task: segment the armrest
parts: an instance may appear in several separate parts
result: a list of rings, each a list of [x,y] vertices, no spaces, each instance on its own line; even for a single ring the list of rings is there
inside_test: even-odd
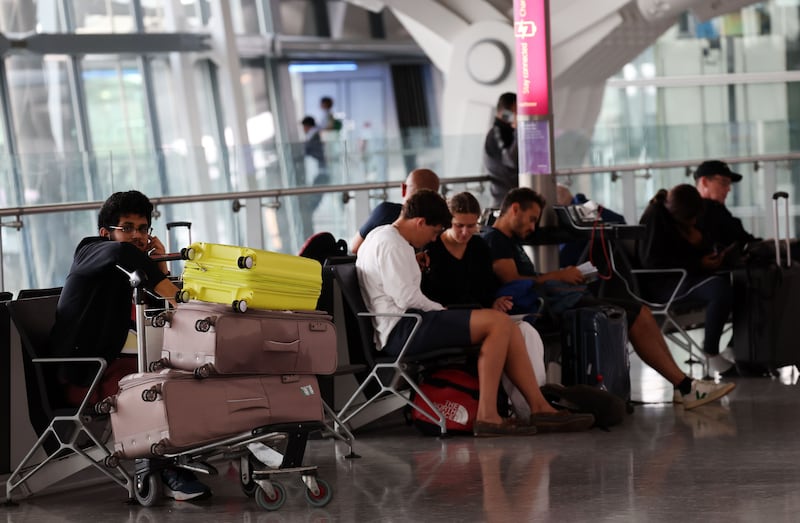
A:
[[[97,387],[107,367],[107,363],[105,359],[100,357],[80,357],[70,358],[59,357],[55,358],[34,358],[30,361],[37,364],[42,363],[98,363],[98,369],[81,403],[78,408],[78,412],[82,412],[86,409],[86,405],[89,399],[92,395]]]
[[[35,358],[31,360],[34,363],[79,363],[96,362],[102,364],[106,364],[105,358],[95,357],[78,357],[72,358],[60,357],[58,358]]]
[[[672,274],[679,276],[677,284],[673,288],[670,296],[666,302],[658,303],[650,302],[641,297],[637,297],[638,300],[649,306],[661,307],[668,309],[672,304],[676,298],[677,294],[688,275],[688,273],[685,269],[679,268],[666,268],[662,269],[631,269],[630,272],[635,275],[659,275]]]
[[[421,322],[421,315],[416,313],[379,313],[359,312],[357,316],[366,317],[374,317],[372,318],[382,317],[413,318],[415,321],[414,325],[401,350],[397,356],[396,361],[401,361],[403,358],[410,344],[410,342],[414,337]]]

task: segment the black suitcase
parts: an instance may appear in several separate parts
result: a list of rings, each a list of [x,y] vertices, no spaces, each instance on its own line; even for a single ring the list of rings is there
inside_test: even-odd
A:
[[[800,264],[791,262],[788,234],[788,194],[783,191],[773,194],[776,238],[779,230],[778,215],[778,205],[780,200],[785,198],[786,228],[787,237],[783,246],[775,239],[775,262],[752,264],[745,268],[734,271],[734,294],[733,323],[734,355],[737,363],[754,363],[772,370],[783,366],[800,364],[800,346],[797,342],[796,322],[800,313]],[[785,252],[785,260],[780,259]]]
[[[563,385],[584,384],[601,387],[626,400],[630,400],[630,366],[627,345],[627,324],[625,310],[611,305],[579,308],[566,311],[562,317],[562,342],[561,346],[562,380]]]

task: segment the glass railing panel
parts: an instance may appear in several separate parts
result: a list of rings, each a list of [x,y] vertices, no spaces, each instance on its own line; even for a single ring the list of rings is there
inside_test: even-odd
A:
[[[28,215],[22,217],[23,227],[19,230],[3,226],[3,262],[5,290],[16,292],[20,289],[58,286],[62,285],[71,265],[75,248],[83,237],[95,235],[97,230],[97,213],[89,211],[76,211],[59,213]]]
[[[2,169],[4,186],[9,194],[16,195],[19,205],[34,205],[92,201],[104,198],[110,187],[111,177],[111,167],[109,158],[96,155],[92,153],[55,153],[23,155],[12,157],[4,157],[0,162],[0,169]]]
[[[257,148],[229,149],[224,156],[231,162],[230,177],[212,173],[208,166],[220,161],[208,162],[209,150],[202,147],[130,153],[107,152],[0,157],[0,202],[5,207],[104,200],[112,191],[136,188],[151,197],[182,196],[228,192],[230,186],[245,189],[270,189],[323,186],[318,163],[297,153],[303,144],[262,145]],[[339,191],[314,196],[310,194],[240,201],[247,206],[235,213],[232,200],[216,202],[158,206],[159,217],[153,222],[157,234],[162,235],[166,221],[193,221],[193,239],[223,243],[260,245],[279,252],[296,253],[307,237],[314,232],[328,231],[349,241],[369,211],[382,200],[401,201],[400,186],[410,168],[426,166],[445,173],[444,151],[449,148],[448,139],[420,134],[412,139],[381,140],[368,144],[343,141],[327,144],[336,167],[325,166],[331,183],[390,182],[390,188],[348,192],[348,199]],[[24,225],[21,231],[3,227],[4,267],[10,272],[5,281],[16,281],[22,286],[59,284],[69,265],[74,247],[82,237],[96,232],[96,211],[22,217]],[[569,183],[572,193],[581,192],[636,222],[656,190],[681,183],[694,183],[685,166],[632,173],[609,171],[559,177],[559,183]],[[755,167],[752,163],[733,166],[745,179],[734,186],[727,203],[731,209],[755,235],[766,236],[772,232],[770,198],[773,190],[786,190],[792,197],[792,216],[797,215],[798,162],[783,162]],[[770,141],[770,136],[791,136],[791,129],[779,122],[747,126],[763,144]],[[488,187],[480,183],[451,183],[444,189],[449,196],[466,189],[476,195],[483,206],[489,204]],[[685,129],[660,129],[658,133],[673,133],[674,141],[690,141],[700,135]],[[43,243],[40,231],[62,230],[65,226],[71,231],[50,244]],[[43,260],[43,268],[24,269],[17,260],[33,256]],[[613,164],[618,166],[662,160],[647,154]],[[480,156],[481,137],[460,137],[460,141],[473,141],[473,156]],[[741,125],[719,141],[743,136]],[[591,160],[608,164],[608,157],[591,153]],[[616,134],[599,135],[603,139],[632,134],[628,129]],[[381,167],[368,170],[362,166],[375,165],[375,158],[381,158]],[[482,170],[464,171],[461,176],[480,175]],[[364,149],[372,151],[373,156],[364,161]],[[691,169],[700,163],[700,158],[688,162]],[[255,217],[251,213],[254,204],[259,208]]]

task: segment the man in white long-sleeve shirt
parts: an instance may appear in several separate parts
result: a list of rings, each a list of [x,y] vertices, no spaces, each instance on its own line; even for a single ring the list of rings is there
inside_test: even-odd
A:
[[[494,309],[446,310],[442,305],[427,298],[420,290],[421,276],[414,251],[433,241],[452,221],[445,199],[431,190],[419,190],[404,202],[400,217],[394,223],[374,229],[360,247],[356,264],[362,296],[371,313],[401,313],[412,311],[422,314],[422,321],[406,354],[415,354],[444,347],[481,345],[478,367],[480,394],[474,432],[476,436],[513,435],[532,434],[536,432],[585,430],[593,425],[593,416],[554,410],[541,394],[519,329],[515,328],[508,315]],[[497,411],[497,391],[503,370],[524,395],[531,408],[530,424],[517,424],[502,419]],[[374,319],[378,348],[392,355],[399,353],[414,324],[413,319],[390,317]]]

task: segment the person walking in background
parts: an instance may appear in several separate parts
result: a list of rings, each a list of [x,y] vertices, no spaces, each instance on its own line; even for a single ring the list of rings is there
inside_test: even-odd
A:
[[[323,142],[320,135],[320,131],[313,117],[307,115],[301,122],[305,137],[303,147],[304,159],[297,175],[297,186],[307,186],[309,178],[314,186],[330,184],[330,177],[328,173]],[[323,196],[322,192],[304,195],[298,195],[304,237],[308,238],[314,233],[313,226],[313,214],[319,205]]]
[[[519,186],[519,175],[518,152],[516,126],[517,104],[516,93],[506,92],[499,97],[496,107],[496,114],[491,128],[487,133],[484,144],[483,159],[484,167],[490,178],[490,190],[493,201],[491,206],[499,208],[508,190]]]
[[[337,131],[341,130],[342,126],[341,120],[336,119],[333,112],[333,108],[334,102],[332,98],[328,96],[325,96],[320,99],[320,107],[323,113],[323,115],[320,124],[321,129],[327,131]]]

